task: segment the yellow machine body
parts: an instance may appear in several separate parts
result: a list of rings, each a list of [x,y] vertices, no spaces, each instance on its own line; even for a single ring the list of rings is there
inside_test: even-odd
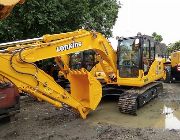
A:
[[[143,70],[139,70],[139,76],[136,78],[122,78],[121,79],[120,74],[117,79],[118,85],[132,86],[139,87],[143,87],[143,86],[148,84],[165,77],[164,65],[165,59],[156,59],[152,64],[147,75],[145,75]]]
[[[171,55],[171,66],[170,64],[171,70],[171,75],[170,79],[176,78],[174,79],[179,81],[180,79],[180,51],[174,51],[176,52],[172,52]]]
[[[178,65],[180,65],[180,51],[176,51],[172,53],[171,54],[171,66],[174,67]]]

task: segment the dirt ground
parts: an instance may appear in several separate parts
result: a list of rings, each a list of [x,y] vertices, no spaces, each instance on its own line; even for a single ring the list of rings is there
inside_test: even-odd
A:
[[[54,108],[50,105],[44,102],[39,102],[29,97],[21,99],[21,109],[20,113],[15,116],[11,122],[9,122],[2,120],[0,124],[0,139],[15,140],[32,139],[32,140],[36,139],[45,140],[76,140],[80,139],[85,140],[103,139],[126,140],[162,140],[160,139],[169,140],[180,140],[180,130],[174,129],[170,129],[147,127],[143,128],[139,127],[140,128],[134,127],[130,127],[126,125],[125,126],[116,124],[116,119],[114,123],[110,123],[105,121],[108,117],[108,112],[106,113],[106,117],[102,122],[100,118],[94,122],[92,118],[93,114],[98,115],[98,110],[101,110],[105,103],[102,101],[99,107],[96,112],[92,112],[89,117],[89,119],[85,120],[81,119],[78,115],[68,111],[69,110],[62,109],[58,110]],[[171,84],[164,84],[164,92],[160,94],[158,98],[154,102],[162,101],[165,102],[176,102],[180,103],[180,83],[173,83]],[[118,123],[122,120],[117,120]]]

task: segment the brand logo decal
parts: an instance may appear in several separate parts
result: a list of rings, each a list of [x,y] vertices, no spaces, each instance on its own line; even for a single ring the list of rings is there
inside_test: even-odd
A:
[[[82,42],[77,42],[73,41],[72,43],[60,46],[56,48],[57,52],[65,51],[70,49],[77,48],[82,46]]]

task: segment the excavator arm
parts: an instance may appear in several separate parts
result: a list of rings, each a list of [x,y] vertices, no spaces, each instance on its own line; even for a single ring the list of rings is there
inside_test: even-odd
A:
[[[102,89],[101,85],[88,71],[84,69],[76,70],[68,70],[67,77],[70,82],[71,89],[70,93],[57,84],[53,79],[53,78],[37,67],[34,62],[45,59],[49,58],[53,58],[68,54],[86,50],[95,50],[102,58],[105,61],[112,67],[114,73],[116,73],[116,66],[115,64],[116,60],[116,56],[111,46],[107,40],[99,33],[95,32],[91,32],[84,30],[78,30],[78,31],[66,33],[51,35],[46,35],[42,37],[41,41],[33,43],[18,45],[2,50],[0,54],[0,59],[1,63],[0,70],[1,80],[4,76],[10,80],[21,90],[31,94],[39,99],[46,101],[52,104],[57,107],[62,107],[64,103],[78,110],[82,118],[86,118],[86,116],[90,110],[95,110],[101,99],[102,95]],[[110,81],[112,80],[106,72],[105,72]],[[1,44],[2,47],[5,44]]]

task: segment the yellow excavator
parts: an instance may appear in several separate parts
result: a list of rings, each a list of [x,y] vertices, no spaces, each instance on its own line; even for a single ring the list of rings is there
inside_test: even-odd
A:
[[[166,82],[168,83],[173,81],[174,78],[177,82],[178,81],[180,80],[180,51],[175,51],[171,53],[170,56],[170,61],[168,61],[165,63],[166,69],[166,76],[167,74],[165,81]]]
[[[155,42],[151,37],[143,35],[138,35],[134,37],[124,38],[120,38],[118,41],[118,48],[116,53],[112,47],[104,36],[97,32],[82,30],[76,30],[78,31],[51,35],[46,35],[41,38],[31,39],[21,41],[5,43],[0,44],[0,47],[7,48],[0,51],[0,59],[1,63],[0,70],[0,80],[3,81],[6,79],[16,85],[20,91],[26,92],[39,99],[50,103],[56,107],[62,107],[66,104],[77,110],[81,116],[81,117],[85,119],[87,115],[91,110],[95,110],[99,103],[102,97],[102,85],[91,72],[91,67],[93,68],[97,64],[89,62],[85,65],[81,65],[80,60],[72,62],[70,67],[67,63],[60,64],[61,57],[77,53],[82,51],[86,51],[90,50],[94,51],[98,59],[98,63],[101,67],[104,76],[103,77],[107,86],[112,87],[119,90],[115,94],[120,95],[118,106],[120,111],[124,113],[135,114],[138,107],[142,106],[156,96],[162,88],[162,84],[155,81],[165,77],[164,66],[164,60],[160,60],[155,59]],[[35,62],[49,58],[55,58],[57,65],[61,68],[63,68],[63,73],[70,83],[70,91],[68,92],[63,88],[49,75],[42,70],[38,68]],[[0,19],[6,18],[17,3],[23,3],[25,0],[0,0]]]
[[[171,54],[171,72],[172,78],[173,76],[176,80],[180,80],[180,51],[176,51],[172,53]]]
[[[151,37],[144,35],[138,35],[133,37],[123,38],[119,38],[117,52],[114,51],[113,48],[105,37],[99,33],[94,31],[78,30],[77,31],[59,34],[49,35],[45,35],[41,38],[32,39],[21,41],[5,43],[0,44],[0,47],[7,48],[0,51],[0,59],[1,63],[0,70],[1,80],[5,77],[11,81],[17,86],[19,90],[30,94],[39,99],[50,103],[57,107],[62,107],[66,104],[78,111],[82,118],[86,118],[87,114],[92,110],[95,110],[99,103],[102,97],[102,85],[91,73],[87,67],[80,65],[80,60],[73,62],[74,68],[69,66],[64,63],[63,65],[67,67],[64,73],[70,83],[70,91],[68,92],[57,83],[55,81],[52,77],[40,69],[35,64],[35,62],[49,58],[61,59],[61,56],[71,55],[72,54],[83,51],[92,50],[97,54],[100,64],[105,75],[106,86],[112,88],[119,90],[113,94],[120,95],[118,105],[120,111],[124,113],[135,114],[138,107],[142,106],[158,95],[162,88],[161,82],[156,82],[156,81],[165,77],[164,64],[164,59],[155,59],[155,42]],[[107,65],[112,69],[110,71],[106,69]]]

